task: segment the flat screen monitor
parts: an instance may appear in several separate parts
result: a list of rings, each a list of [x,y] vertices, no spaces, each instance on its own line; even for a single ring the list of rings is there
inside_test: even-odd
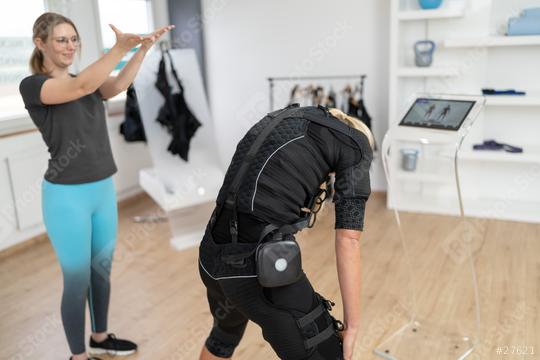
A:
[[[417,127],[446,130],[455,131],[459,129],[473,107],[477,101],[461,100],[452,100],[423,98],[417,98],[399,125]]]

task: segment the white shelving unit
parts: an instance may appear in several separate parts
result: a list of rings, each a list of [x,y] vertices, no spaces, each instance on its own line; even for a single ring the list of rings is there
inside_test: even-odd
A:
[[[459,159],[466,161],[478,161],[485,162],[508,163],[536,164],[540,164],[540,147],[535,147],[529,146],[524,148],[524,153],[511,153],[503,151],[472,150],[462,151],[459,155]]]
[[[423,68],[415,67],[403,67],[398,69],[397,75],[400,77],[452,77],[458,75],[458,71],[456,68],[448,67],[438,67],[440,68],[434,67]]]
[[[396,174],[396,178],[400,181],[412,181],[416,182],[437,183],[446,184],[454,182],[453,178],[446,176],[435,174],[429,173],[409,172],[401,171]]]
[[[486,106],[494,106],[517,107],[540,107],[540,96],[514,96],[496,95],[491,96],[486,96]]]
[[[465,9],[462,7],[456,7],[458,8],[443,9],[425,10],[421,10],[399,11],[398,19],[402,21],[426,20],[433,19],[447,19],[451,18],[462,17],[464,14]]]
[[[526,96],[486,96],[486,106],[472,130],[467,143],[459,153],[460,173],[465,200],[465,211],[468,216],[488,217],[519,221],[540,222],[540,137],[540,68],[537,63],[540,58],[540,36],[504,36],[500,34],[508,18],[519,15],[521,9],[532,6],[529,0],[515,0],[511,2],[504,0],[444,0],[441,8],[433,10],[420,10],[417,0],[391,0],[389,91],[389,124],[399,122],[414,93],[480,94],[482,88],[513,89],[526,91]],[[420,155],[417,172],[397,172],[396,177],[401,185],[389,193],[387,206],[407,211],[458,215],[457,203],[452,193],[448,193],[450,178],[429,167],[435,162]],[[427,39],[432,40],[437,44],[432,67],[419,68],[414,65],[414,42]],[[525,152],[516,154],[502,151],[478,151],[472,149],[472,144],[482,142],[485,138],[522,147]],[[504,203],[504,211],[494,214],[490,209],[500,202]],[[449,161],[454,155],[438,153],[442,161]],[[402,144],[401,147],[422,149],[420,144]],[[517,179],[527,179],[525,187]]]
[[[470,38],[456,38],[443,40],[443,46],[449,48],[472,47],[503,47],[526,46],[540,46],[540,36],[486,36],[488,37]]]

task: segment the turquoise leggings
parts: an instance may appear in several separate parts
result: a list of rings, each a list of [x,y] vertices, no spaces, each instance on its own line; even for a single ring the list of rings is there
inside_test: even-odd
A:
[[[85,353],[85,316],[86,298],[88,301],[93,332],[105,332],[107,328],[107,317],[110,293],[110,273],[113,254],[116,242],[118,220],[116,194],[112,178],[87,183],[70,185],[52,183],[44,180],[42,184],[42,206],[44,222],[53,247],[62,269],[64,286],[61,307],[62,321],[70,349],[73,354]]]

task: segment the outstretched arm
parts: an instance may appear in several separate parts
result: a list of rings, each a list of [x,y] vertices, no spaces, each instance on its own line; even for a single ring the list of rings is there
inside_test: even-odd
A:
[[[360,289],[361,285],[360,260],[360,243],[359,241],[361,232],[357,230],[337,229],[335,246],[338,277],[343,304],[345,330],[343,334],[343,348],[345,360],[351,360],[360,320]]]
[[[141,45],[137,51],[122,69],[117,76],[109,76],[107,80],[99,88],[99,90],[103,99],[108,99],[115,96],[121,92],[126,90],[135,78],[138,72],[146,54],[155,42],[164,34],[174,28],[174,25],[169,25],[156,30],[152,33],[144,36]]]
[[[64,103],[75,100],[96,91],[106,80],[108,76],[127,51],[142,42],[143,37],[133,34],[117,33],[117,42],[109,52],[80,72],[77,77],[54,78],[50,78],[45,81],[40,90],[40,101],[44,104],[50,105]]]

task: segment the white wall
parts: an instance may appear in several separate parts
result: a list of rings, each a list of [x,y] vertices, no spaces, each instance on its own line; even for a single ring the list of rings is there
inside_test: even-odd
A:
[[[341,0],[329,2],[302,0],[293,1],[277,0],[203,0],[203,13],[205,28],[205,50],[207,62],[208,89],[211,109],[220,141],[219,146],[224,166],[227,166],[234,152],[236,144],[250,126],[269,111],[267,76],[331,75],[364,73],[368,75],[366,82],[366,100],[368,109],[373,118],[375,135],[380,143],[387,125],[389,1]],[[372,184],[373,190],[381,190],[385,188],[379,156],[375,162]]]

